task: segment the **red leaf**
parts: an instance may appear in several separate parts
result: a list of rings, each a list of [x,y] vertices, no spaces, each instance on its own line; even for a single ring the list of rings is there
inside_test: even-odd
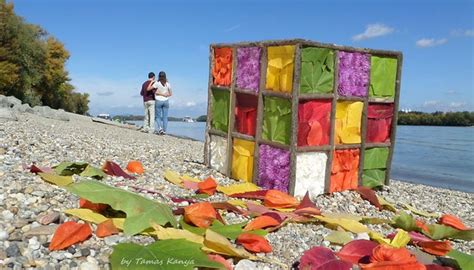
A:
[[[408,270],[426,270],[425,266],[417,261],[416,257],[412,254],[405,248],[394,248],[390,246],[386,245],[379,245],[373,249],[369,264],[359,264],[363,270],[383,270],[387,269]]]
[[[207,179],[203,181],[198,183],[198,193],[203,193],[207,194],[211,196],[212,195],[216,192],[217,184],[215,180],[211,177],[208,177]]]
[[[55,250],[61,250],[66,248],[72,245],[83,241],[89,238],[92,234],[92,230],[88,224],[80,224],[73,221],[69,221],[64,223],[57,228],[54,234],[48,249],[52,251]]]
[[[119,231],[114,224],[112,220],[113,219],[107,219],[107,220],[99,224],[98,225],[96,231],[96,236],[101,238],[104,237],[119,233]]]
[[[294,197],[289,195],[288,194],[278,190],[268,190],[264,198],[264,204],[266,207],[283,208],[288,208],[295,207],[299,204],[298,200]]]
[[[411,239],[411,243],[416,243],[428,241],[432,241],[431,239],[427,237],[420,233],[413,231],[409,232],[408,233]],[[390,233],[390,234],[386,236],[391,239],[392,239],[395,237],[396,233],[394,232],[395,233]]]
[[[33,164],[29,167],[30,172],[35,174],[40,173],[54,173],[54,172],[51,168],[47,167],[39,167]]]
[[[84,208],[89,209],[97,213],[100,213],[105,210],[108,206],[107,204],[97,203],[93,203],[85,199],[80,198],[79,203],[79,208]]]
[[[264,206],[255,204],[251,202],[247,202],[247,207],[250,214],[255,215],[267,215],[272,217],[281,222],[288,217],[287,216],[287,215],[283,213],[271,210],[268,208]]]
[[[256,191],[252,191],[248,192],[231,194],[230,197],[234,198],[238,198],[255,199],[264,200],[265,198],[265,196],[268,190],[260,190]]]
[[[429,229],[426,224],[426,223],[421,220],[417,219],[415,221],[415,225],[419,228],[424,232],[429,233]]]
[[[282,223],[287,217],[283,214],[278,212],[272,211],[271,212],[267,212],[262,215],[263,216],[268,216],[274,218],[276,220],[280,223]]]
[[[142,174],[144,173],[144,169],[142,163],[139,161],[135,161],[133,160],[128,163],[126,168],[129,172],[138,174]]]
[[[227,211],[233,212],[240,215],[247,215],[247,212],[238,208],[235,206],[227,202],[214,202],[210,204],[216,209],[228,210]]]
[[[379,245],[374,242],[369,240],[365,240],[361,239],[362,240],[354,240],[346,244],[342,248],[337,254],[338,257],[346,261],[348,261],[354,264],[358,264],[372,255],[373,249]]]
[[[299,268],[302,269],[317,269],[324,264],[334,260],[337,260],[337,258],[334,254],[333,251],[325,247],[318,246],[310,249],[304,252],[302,258],[301,256]]]
[[[186,222],[190,222],[200,228],[208,228],[217,217],[217,213],[210,202],[203,202],[201,203],[196,203],[191,205],[184,208],[184,218]]]
[[[333,260],[323,264],[314,270],[351,270],[353,265],[352,263],[346,261],[338,260]]]
[[[296,208],[296,210],[297,210],[310,207],[315,208],[316,208],[316,206],[311,200],[309,196],[309,192],[307,191],[304,197],[300,203]]]
[[[272,217],[270,216],[263,215],[254,219],[245,226],[244,231],[248,231],[252,230],[261,229],[268,227],[272,227],[280,225],[280,222]]]
[[[127,179],[135,179],[135,177],[128,174],[122,170],[120,166],[116,163],[111,161],[106,161],[102,168],[105,173],[112,176],[119,176],[123,177]]]
[[[174,213],[172,214],[177,215],[184,215],[185,211],[184,212],[184,208],[181,207],[171,211]]]
[[[272,251],[272,248],[268,241],[263,237],[262,236],[250,233],[241,233],[236,240],[236,243],[241,244],[246,250],[257,253],[263,252],[264,253],[268,253]]]
[[[369,202],[380,210],[382,210],[382,206],[379,201],[375,193],[372,189],[365,187],[359,187],[358,186],[357,191],[361,196],[361,197]]]
[[[445,225],[450,226],[459,230],[469,230],[469,228],[464,225],[460,219],[453,215],[445,214],[440,217],[439,223]]]
[[[452,250],[452,247],[449,241],[445,240],[447,241],[428,241],[420,242],[416,245],[420,246],[422,250],[430,254],[439,256],[443,256],[447,254],[448,252]]]
[[[207,255],[210,260],[217,262],[222,264],[226,270],[233,270],[233,266],[223,257],[217,254],[209,254]]]
[[[196,201],[192,199],[181,198],[177,197],[170,197],[171,201],[176,202],[174,203],[188,202],[189,204],[196,203]]]
[[[309,216],[316,215],[321,215],[321,211],[319,209],[312,207],[306,207],[308,208],[303,208],[293,211],[294,214],[301,215],[305,215]]]
[[[199,188],[198,183],[192,181],[184,180],[183,179],[183,184],[184,188],[192,190],[198,190]]]
[[[455,270],[454,268],[446,266],[443,266],[435,264],[428,264],[430,265],[425,265],[426,269],[427,270]]]

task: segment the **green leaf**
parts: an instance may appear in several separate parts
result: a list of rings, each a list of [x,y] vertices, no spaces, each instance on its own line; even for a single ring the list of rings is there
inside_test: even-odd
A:
[[[407,210],[411,211],[411,212],[424,217],[433,218],[438,218],[439,216],[439,214],[433,213],[429,213],[415,208],[408,204],[403,203],[403,205]]]
[[[212,128],[223,131],[227,133],[228,131],[229,118],[230,96],[230,92],[226,90],[212,89],[212,115],[211,124]]]
[[[160,225],[164,225],[168,223],[175,227],[177,226],[176,220],[169,206],[164,204],[158,203],[134,193],[106,185],[96,181],[88,180],[89,181],[84,181],[68,186],[67,190],[81,197],[94,203],[102,203],[110,205],[114,210],[120,210],[126,213],[127,217],[124,224],[124,232],[128,235],[133,235],[141,232],[151,227],[151,223],[156,223]]]
[[[379,218],[371,217],[364,217],[360,222],[364,224],[391,224],[392,222],[391,220]]]
[[[393,220],[393,224],[396,228],[400,228],[404,230],[409,232],[412,231],[420,231],[420,229],[416,224],[416,220],[410,215],[403,211],[402,212],[401,210],[400,215],[394,217]]]
[[[333,91],[334,71],[334,51],[329,49],[309,47],[302,49],[301,60],[301,70],[300,93],[330,93]]]
[[[80,173],[80,176],[87,177],[89,177],[99,179],[106,177],[106,174],[100,169],[90,165],[86,165],[88,166]]]
[[[110,262],[113,270],[130,269],[140,270],[157,269],[169,270],[182,269],[193,269],[197,267],[223,268],[222,264],[209,260],[205,253],[200,250],[201,245],[182,239],[169,239],[157,241],[150,245],[144,246],[132,243],[121,243],[115,246],[110,258]]]
[[[429,224],[431,225],[427,225],[427,226],[429,230],[429,237],[434,240],[447,239],[460,239],[468,241],[470,241],[474,240],[474,230],[459,230],[452,227],[438,224]]]
[[[380,196],[377,196],[378,199],[383,208],[385,209],[396,213],[397,211],[397,210],[392,202],[387,201],[384,197]]]
[[[385,169],[372,169],[368,170],[364,170],[363,172],[362,179],[362,185],[366,187],[373,188],[377,187],[382,186],[384,185],[386,172]]]
[[[74,182],[73,181],[72,176],[62,176],[50,173],[38,173],[43,180],[50,183],[54,184],[58,186],[67,186]]]
[[[397,59],[384,57],[371,56],[371,75],[369,97],[394,97],[395,91],[395,87],[397,68]]]
[[[364,170],[375,169],[385,169],[389,153],[389,149],[387,147],[383,147],[383,148],[378,147],[376,148],[372,148],[365,150],[364,155]]]
[[[328,241],[334,244],[343,245],[353,240],[352,235],[351,233],[343,231],[332,231],[331,233],[324,237],[324,240]]]
[[[274,97],[265,97],[264,101],[263,132],[262,136],[264,139],[273,141],[288,145],[290,141],[291,133],[291,104],[290,100],[282,98]]]
[[[458,265],[461,270],[469,270],[474,269],[474,256],[472,255],[466,254],[453,249],[448,253],[446,255],[452,258],[456,261]]]
[[[202,228],[194,226],[191,225],[185,222],[183,217],[180,218],[179,223],[182,229],[186,230],[199,235],[204,235],[206,231],[206,228]]]
[[[54,171],[59,175],[66,176],[70,176],[75,174],[79,174],[84,171],[84,170],[88,165],[87,163],[83,162],[63,162],[58,165],[54,167]]]

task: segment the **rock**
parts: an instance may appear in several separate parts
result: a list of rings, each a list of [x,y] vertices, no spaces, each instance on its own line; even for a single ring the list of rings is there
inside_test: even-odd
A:
[[[34,111],[30,106],[29,104],[23,104],[21,105],[15,106],[14,109],[15,110],[21,113],[34,113]]]
[[[40,248],[41,247],[41,243],[38,241],[36,237],[32,237],[34,238],[29,239],[28,244],[28,248],[30,248],[32,250],[36,250]]]
[[[111,236],[105,237],[104,240],[106,244],[106,245],[110,246],[114,245],[119,242],[122,238],[121,236],[117,235],[113,235]]]
[[[235,265],[234,270],[244,270],[257,269],[257,264],[254,262],[246,259],[242,259],[244,260],[241,260]]]
[[[6,231],[2,230],[0,232],[0,241],[3,241],[8,239],[9,235],[10,234]]]
[[[83,264],[82,262],[79,269],[82,270],[100,270],[99,266],[96,264],[89,262],[84,262]]]
[[[52,257],[52,258],[57,260],[60,261],[65,259],[65,253],[62,251],[58,251],[56,252],[52,252],[50,253],[50,257]]]
[[[52,212],[50,213],[44,213],[39,215],[37,219],[38,222],[43,225],[47,225],[51,223],[57,223],[55,222],[59,221],[60,215],[58,212]]]
[[[4,221],[8,221],[13,219],[14,215],[13,213],[8,210],[4,210],[3,212],[2,210],[2,214]]]
[[[89,256],[91,254],[89,249],[88,248],[85,248],[81,249],[81,255],[85,257]]]
[[[62,110],[54,110],[47,106],[36,106],[33,108],[34,114],[43,117],[58,120],[65,121],[69,121],[69,116]]]
[[[16,257],[21,255],[20,249],[16,243],[12,243],[6,250],[6,253],[7,257]]]
[[[0,95],[0,108],[7,108],[11,109],[18,106],[21,106],[22,102],[20,100],[13,96],[8,96]]]
[[[68,248],[67,251],[72,254],[73,254],[77,251],[76,250],[75,248],[71,246],[71,247]]]
[[[0,108],[0,123],[2,122],[13,121],[17,121],[18,119],[15,114],[13,110],[5,108]]]
[[[32,236],[49,235],[53,235],[59,225],[48,225],[44,226],[40,226],[32,229],[25,233],[24,234],[25,237]]]

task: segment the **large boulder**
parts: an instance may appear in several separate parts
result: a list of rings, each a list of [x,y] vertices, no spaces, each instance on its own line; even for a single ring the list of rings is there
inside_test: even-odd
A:
[[[24,103],[26,104],[24,104],[17,106],[13,107],[13,109],[21,113],[29,113],[33,114],[34,112],[34,110],[29,106],[31,105]]]
[[[57,120],[66,121],[70,121],[69,117],[64,110],[60,109],[61,110],[54,110],[47,106],[36,106],[33,108],[34,114],[43,117]]]
[[[0,95],[0,108],[12,108],[23,105],[22,104],[22,102],[20,100],[13,96],[8,96]]]
[[[0,123],[10,121],[16,121],[18,120],[14,112],[11,108],[1,107],[0,108]]]

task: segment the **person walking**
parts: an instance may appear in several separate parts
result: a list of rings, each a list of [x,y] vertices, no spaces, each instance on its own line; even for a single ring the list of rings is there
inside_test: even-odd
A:
[[[156,90],[153,86],[155,82],[155,75],[152,71],[148,75],[148,80],[143,83],[142,88],[140,94],[142,95],[144,104],[144,118],[143,131],[146,132],[153,133],[155,129],[155,90]]]
[[[152,86],[156,89],[155,94],[155,99],[156,101],[155,106],[155,110],[156,118],[158,125],[158,134],[162,135],[166,134],[167,130],[168,119],[169,99],[172,95],[172,90],[170,85],[166,77],[166,73],[164,71],[160,71],[158,76],[158,80]]]

